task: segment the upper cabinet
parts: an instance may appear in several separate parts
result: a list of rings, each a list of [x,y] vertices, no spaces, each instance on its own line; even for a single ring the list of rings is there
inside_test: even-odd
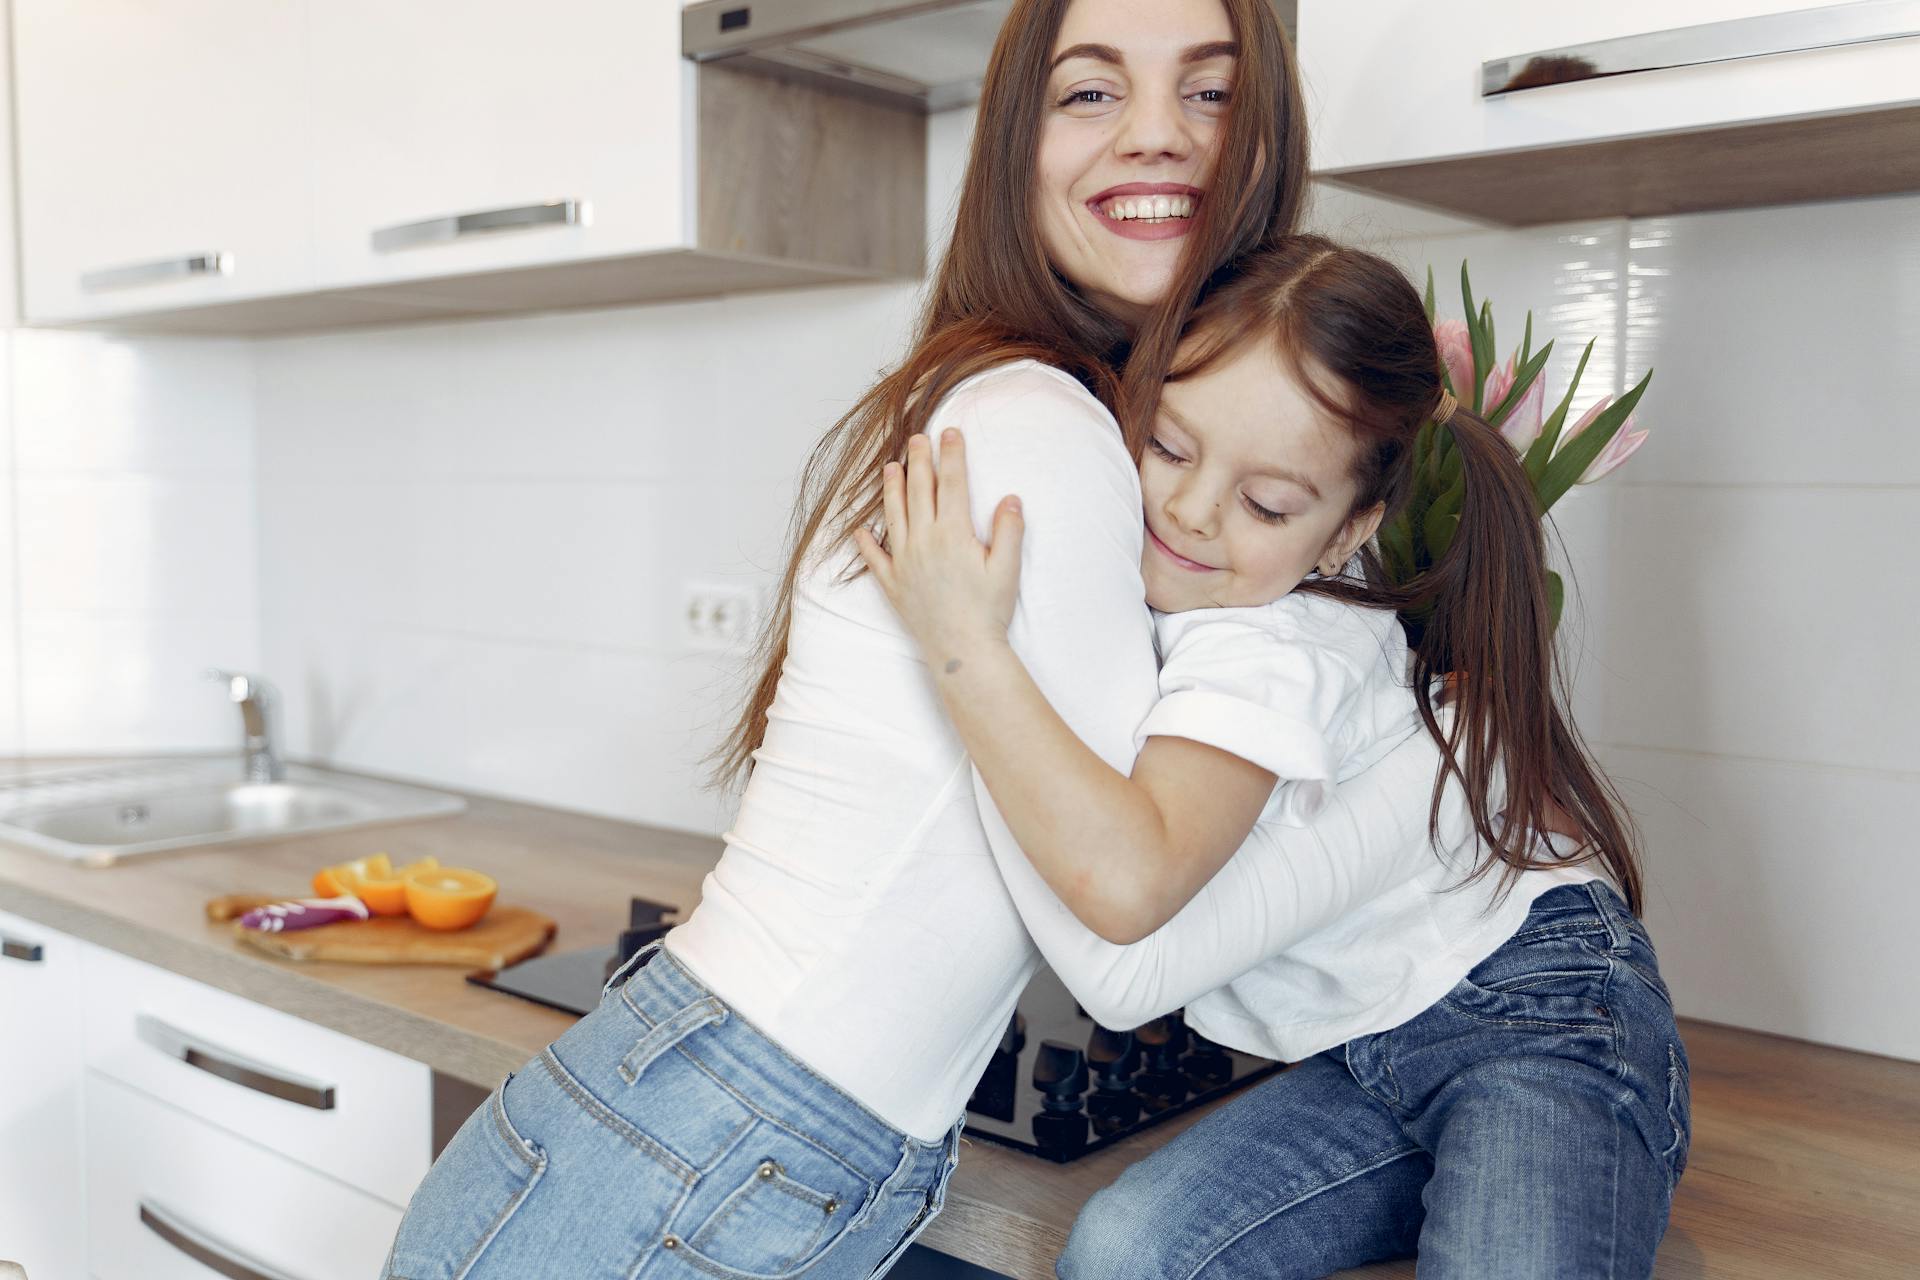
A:
[[[16,0],[14,7],[24,311],[27,323],[237,333],[680,298],[811,283],[917,277],[924,267],[925,121],[922,112],[810,83],[695,65],[682,57],[680,8],[648,0],[557,0],[536,10],[497,0]]]
[[[287,292],[307,284],[312,271],[304,3],[276,0],[14,0],[20,229],[26,314],[67,318],[154,307],[195,306]]]
[[[1380,0],[1361,7],[1330,0],[1299,0],[1299,44],[1313,122],[1315,172],[1331,181],[1513,226],[1591,216],[1660,214],[1920,190],[1920,0],[1619,0],[1608,6],[1543,5],[1531,0],[1487,0],[1471,12],[1415,0]]]
[[[325,285],[353,285],[658,250],[683,244],[688,205],[682,136],[689,124],[679,57],[679,14],[658,1],[552,0],[536,8],[515,0],[322,0],[311,5],[314,189],[318,271]]]

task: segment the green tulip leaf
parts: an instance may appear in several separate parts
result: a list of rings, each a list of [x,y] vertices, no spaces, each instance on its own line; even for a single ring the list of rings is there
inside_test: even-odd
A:
[[[1427,321],[1431,328],[1436,312],[1436,303],[1433,267],[1429,264],[1423,302]]]
[[[1547,597],[1550,625],[1550,629],[1557,629],[1563,611],[1565,592],[1563,580],[1557,572],[1549,571],[1547,578]]]
[[[1639,402],[1653,375],[1649,372],[1633,389],[1603,412],[1577,437],[1560,450],[1549,462],[1537,488],[1542,512],[1546,511],[1565,494],[1613,439]]]
[[[1502,424],[1524,397],[1534,382],[1541,374],[1552,353],[1554,343],[1550,342],[1517,370],[1514,384],[1500,404],[1484,415],[1489,424],[1498,427]]]
[[[1583,352],[1564,396],[1552,414],[1544,421],[1541,433],[1525,455],[1525,467],[1536,488],[1536,492],[1547,465],[1557,444],[1573,399],[1597,340],[1590,340]]]

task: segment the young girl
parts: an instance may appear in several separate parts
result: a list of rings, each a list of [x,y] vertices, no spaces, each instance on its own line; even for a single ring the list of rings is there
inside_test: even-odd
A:
[[[861,555],[921,646],[942,700],[1002,816],[1046,883],[1095,934],[1131,944],[1169,920],[1261,824],[1299,824],[1321,809],[1332,789],[1424,727],[1463,782],[1485,854],[1465,862],[1437,854],[1398,873],[1302,862],[1301,876],[1379,875],[1365,893],[1299,895],[1348,905],[1298,931],[1301,940],[1188,1007],[1188,1021],[1212,1040],[1303,1065],[1217,1112],[1091,1202],[1060,1265],[1062,1276],[1310,1275],[1419,1249],[1423,1275],[1648,1275],[1689,1139],[1684,1057],[1650,944],[1633,915],[1640,883],[1626,822],[1554,698],[1543,542],[1529,480],[1500,434],[1445,392],[1430,328],[1411,285],[1378,257],[1300,236],[1264,252],[1194,315],[1139,468],[1146,529],[1142,570],[1162,658],[1161,699],[1143,724],[1131,777],[1102,762],[1054,713],[1004,638],[1016,607],[1022,527],[1017,497],[994,509],[989,546],[977,540],[959,433],[944,433],[937,480],[924,436],[884,478],[886,546],[859,534]],[[1414,437],[1428,421],[1441,421],[1461,456],[1467,492],[1460,527],[1442,560],[1407,590],[1384,589],[1367,541],[1410,489]],[[1208,1219],[1167,1229],[1165,1205],[1212,1205]],[[1531,1220],[1504,1212],[1503,1200],[1537,1209]]]

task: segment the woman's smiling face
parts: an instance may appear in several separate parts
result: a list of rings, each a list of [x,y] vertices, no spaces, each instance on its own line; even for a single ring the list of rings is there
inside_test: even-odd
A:
[[[1134,324],[1164,297],[1174,275],[1193,213],[1206,190],[1232,90],[1236,51],[1231,23],[1220,0],[1072,0],[1055,43],[1037,162],[1038,223],[1051,264],[1105,311]]]

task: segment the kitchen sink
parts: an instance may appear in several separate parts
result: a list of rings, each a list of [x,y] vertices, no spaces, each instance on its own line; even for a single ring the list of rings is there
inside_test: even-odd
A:
[[[466,808],[460,797],[416,787],[301,765],[287,765],[281,780],[247,781],[238,757],[174,758],[78,769],[54,769],[0,778],[0,838],[88,865],[109,865],[124,858],[182,848],[449,815]]]

